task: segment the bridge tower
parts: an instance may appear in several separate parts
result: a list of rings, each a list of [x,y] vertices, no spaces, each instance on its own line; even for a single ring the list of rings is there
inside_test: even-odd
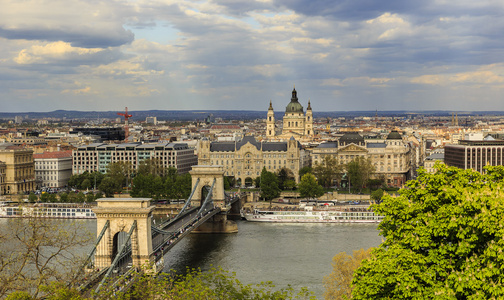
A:
[[[206,222],[201,225],[193,232],[206,233],[234,233],[238,231],[236,222],[227,219],[227,212],[228,208],[225,203],[224,182],[224,174],[225,172],[223,166],[195,165],[197,166],[192,166],[192,170],[190,172],[192,179],[192,187],[196,186],[194,194],[191,200],[191,206],[196,207],[201,206],[206,196],[206,190],[211,187],[215,178],[215,183],[212,192],[212,199],[215,207],[221,207],[221,213],[216,215]]]
[[[131,236],[132,262],[133,266],[149,265],[153,262],[153,258],[149,256],[152,253],[151,224],[152,211],[156,208],[150,204],[150,198],[102,198],[97,200],[98,206],[93,210],[97,218],[97,228],[98,233],[105,225],[108,220],[109,224],[104,235],[97,247],[97,251],[95,257],[95,266],[101,269],[111,265],[121,245],[119,245],[119,235],[122,231],[126,236],[136,221],[135,227]]]

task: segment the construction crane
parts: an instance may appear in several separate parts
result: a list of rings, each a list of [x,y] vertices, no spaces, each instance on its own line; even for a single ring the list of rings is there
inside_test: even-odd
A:
[[[125,140],[127,140],[129,135],[128,121],[131,116],[132,118],[132,115],[130,114],[128,114],[128,109],[129,108],[125,107],[125,113],[117,113],[117,115],[123,116],[125,120]]]

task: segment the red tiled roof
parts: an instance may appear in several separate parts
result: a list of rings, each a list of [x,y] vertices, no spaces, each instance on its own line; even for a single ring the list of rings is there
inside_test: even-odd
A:
[[[39,154],[33,154],[34,159],[42,159],[59,158],[72,157],[72,151],[70,150],[66,151],[62,151],[50,152],[46,152]]]

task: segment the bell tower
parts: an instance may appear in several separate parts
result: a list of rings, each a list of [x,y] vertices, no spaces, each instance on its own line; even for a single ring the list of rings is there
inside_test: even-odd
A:
[[[270,99],[270,104],[267,115],[267,120],[266,137],[269,138],[274,137],[275,135],[275,124],[274,111],[273,109],[271,100]]]
[[[313,128],[313,114],[311,106],[310,99],[308,102],[308,106],[306,111],[305,120],[305,136],[311,137],[314,135]]]

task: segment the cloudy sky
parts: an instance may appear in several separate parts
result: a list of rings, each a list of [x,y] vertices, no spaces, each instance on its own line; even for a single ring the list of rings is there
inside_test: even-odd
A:
[[[271,100],[276,111],[283,111],[290,100],[292,88],[296,87],[301,104],[305,107],[310,99],[314,111],[385,110],[504,110],[504,0],[222,0],[216,1],[164,0],[0,0],[0,112],[50,111],[59,109],[92,111],[123,110],[126,105],[131,110],[241,109],[266,111]]]

